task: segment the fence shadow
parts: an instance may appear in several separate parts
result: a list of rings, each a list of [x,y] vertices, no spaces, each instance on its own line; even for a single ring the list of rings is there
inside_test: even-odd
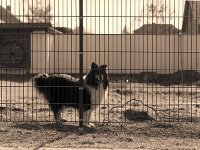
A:
[[[84,134],[88,134],[96,132],[96,129],[94,128],[90,128],[84,127],[83,130],[80,130],[80,127],[78,125],[74,125],[65,123],[53,123],[55,122],[47,123],[30,123],[24,122],[26,123],[18,123],[12,126],[15,128],[23,129],[32,131],[49,130],[53,130],[57,132],[65,133],[69,134],[71,133],[79,135]]]

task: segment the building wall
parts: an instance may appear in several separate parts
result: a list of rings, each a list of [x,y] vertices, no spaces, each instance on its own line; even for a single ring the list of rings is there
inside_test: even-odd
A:
[[[49,72],[49,61],[50,49],[51,45],[50,44],[52,43],[52,39],[51,39],[49,34],[45,34],[45,32],[35,32],[31,34],[31,65],[30,72],[32,73],[45,72]]]
[[[200,34],[199,28],[200,22],[200,15],[199,17],[200,11],[200,2],[198,1],[186,1],[185,11],[184,18],[184,22],[183,20],[184,25],[183,32],[186,34],[192,34],[197,35],[195,34]]]
[[[98,64],[107,64],[109,68],[109,73],[136,73],[150,71],[150,72],[165,73],[172,73],[178,70],[200,70],[199,44],[199,36],[175,35],[168,36],[162,35],[151,35],[147,36],[139,35],[84,35],[84,74],[89,69],[92,62],[96,62]],[[38,34],[32,33],[32,47],[31,52],[32,56],[30,73],[39,73],[43,72],[54,73],[79,73],[79,35],[60,35]]]

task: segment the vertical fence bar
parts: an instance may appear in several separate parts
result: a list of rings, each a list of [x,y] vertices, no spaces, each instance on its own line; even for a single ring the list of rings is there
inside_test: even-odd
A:
[[[79,126],[82,127],[83,127],[83,93],[84,87],[83,89],[84,84],[83,79],[83,0],[79,0],[79,70],[80,68],[79,73],[79,78],[80,82],[79,89]]]

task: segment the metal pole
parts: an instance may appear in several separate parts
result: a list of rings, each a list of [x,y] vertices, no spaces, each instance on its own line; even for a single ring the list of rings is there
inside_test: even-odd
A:
[[[80,67],[79,74],[80,74],[79,78],[80,82],[79,89],[79,127],[83,127],[83,92],[84,88],[83,73],[83,0],[79,0],[79,49],[80,47],[79,56],[79,69]]]
[[[180,67],[178,71],[181,70],[185,69],[183,67],[183,61],[184,57],[183,52],[184,51],[183,48],[183,38],[182,33],[179,33],[179,43],[180,47],[179,45],[180,51],[179,50],[180,55],[180,59],[181,63],[180,61],[181,65],[181,69]],[[181,81],[183,84],[183,73],[181,73]]]

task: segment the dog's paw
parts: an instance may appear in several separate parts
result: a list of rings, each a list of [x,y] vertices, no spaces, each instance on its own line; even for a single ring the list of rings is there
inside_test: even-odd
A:
[[[58,124],[61,124],[65,122],[67,122],[67,120],[63,119],[58,119],[60,120],[56,120],[57,125]]]

